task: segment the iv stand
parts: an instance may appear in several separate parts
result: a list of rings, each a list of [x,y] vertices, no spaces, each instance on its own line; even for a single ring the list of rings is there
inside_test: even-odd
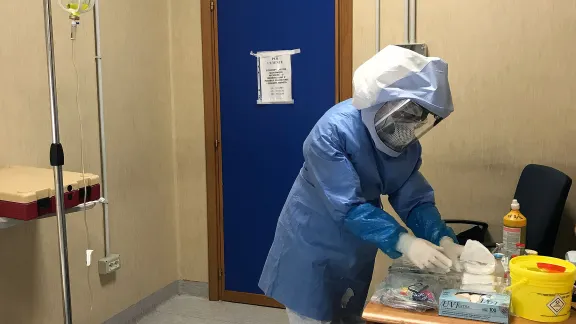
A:
[[[64,321],[65,324],[72,324],[72,316],[70,286],[68,258],[67,243],[66,220],[64,205],[63,173],[62,168],[64,164],[64,155],[62,146],[60,140],[58,114],[58,105],[57,101],[53,35],[52,16],[51,0],[44,0],[45,35],[50,96],[51,119],[52,125],[52,143],[50,149],[50,163],[53,168],[54,173],[54,177],[59,244],[62,290]]]

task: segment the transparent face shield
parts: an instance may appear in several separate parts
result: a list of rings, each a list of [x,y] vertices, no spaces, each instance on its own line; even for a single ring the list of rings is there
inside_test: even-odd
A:
[[[419,139],[443,119],[435,115],[411,100],[405,99],[386,103],[375,113],[374,123],[376,132],[381,141],[389,148],[394,151],[400,153],[408,146]]]

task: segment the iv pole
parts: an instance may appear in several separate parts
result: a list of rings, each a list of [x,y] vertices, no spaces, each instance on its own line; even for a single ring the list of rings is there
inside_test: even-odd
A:
[[[62,285],[62,292],[64,319],[64,324],[72,324],[72,316],[70,286],[68,258],[67,243],[66,218],[64,206],[64,199],[63,176],[62,166],[64,165],[64,155],[62,146],[60,142],[56,85],[53,39],[52,11],[51,4],[51,0],[44,0],[45,35],[49,84],[52,131],[52,143],[50,149],[50,163],[53,168],[55,189],[57,219],[59,242],[60,261]]]

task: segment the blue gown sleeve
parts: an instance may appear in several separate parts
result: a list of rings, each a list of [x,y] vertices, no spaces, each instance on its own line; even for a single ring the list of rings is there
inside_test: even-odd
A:
[[[320,133],[313,134],[304,142],[305,167],[310,169],[315,177],[315,183],[323,193],[322,200],[334,219],[339,222],[343,222],[345,227],[354,234],[364,240],[375,244],[385,253],[394,258],[402,256],[395,248],[400,234],[408,232],[390,214],[366,201],[362,194],[360,179],[346,153],[336,130],[331,130]]]
[[[412,230],[415,236],[429,241],[437,245],[444,236],[451,237],[456,243],[457,240],[453,230],[446,225],[442,220],[439,212],[435,205],[434,190],[419,171],[421,161],[419,161],[413,173],[399,190],[389,195],[389,202],[408,227]]]

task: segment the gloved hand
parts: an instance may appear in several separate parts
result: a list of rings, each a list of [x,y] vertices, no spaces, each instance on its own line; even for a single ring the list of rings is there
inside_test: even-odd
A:
[[[460,272],[462,271],[462,267],[459,259],[463,251],[464,247],[461,245],[455,243],[452,238],[445,236],[440,241],[440,245],[443,249],[444,255],[449,258],[452,262],[455,271]]]
[[[404,255],[415,265],[420,269],[437,267],[448,271],[452,265],[452,261],[442,253],[443,248],[435,245],[425,240],[416,237],[410,234],[404,233],[400,235],[396,248],[400,252]]]

